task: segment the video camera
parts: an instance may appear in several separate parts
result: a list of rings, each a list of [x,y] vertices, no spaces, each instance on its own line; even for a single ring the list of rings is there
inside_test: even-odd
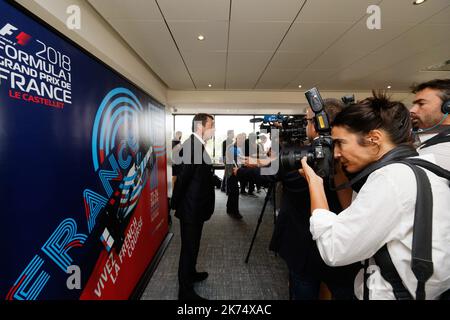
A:
[[[280,166],[286,171],[291,171],[301,168],[301,159],[306,156],[308,164],[312,167],[317,174],[322,177],[331,177],[333,170],[333,145],[331,135],[331,128],[329,122],[328,116],[324,109],[324,103],[317,88],[313,88],[304,93],[308,101],[308,102],[315,115],[313,120],[316,130],[319,134],[319,137],[314,140],[310,146],[281,148],[280,153]]]
[[[345,107],[350,106],[350,105],[355,103],[355,96],[353,95],[346,95],[341,98],[341,99],[344,104]]]
[[[262,122],[260,126],[260,131],[265,130],[266,133],[271,134],[272,130],[275,129],[279,130],[280,143],[283,145],[296,145],[301,144],[307,139],[306,130],[307,122],[304,115],[282,115],[279,113],[275,115],[266,115],[262,118],[255,118],[250,120],[251,123],[255,123]]]

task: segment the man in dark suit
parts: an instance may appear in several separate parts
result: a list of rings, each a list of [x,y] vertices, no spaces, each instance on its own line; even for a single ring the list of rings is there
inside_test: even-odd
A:
[[[196,265],[203,225],[205,221],[209,220],[214,211],[215,199],[215,193],[213,181],[213,171],[212,162],[208,154],[205,149],[205,143],[214,136],[214,120],[212,116],[203,112],[194,116],[192,128],[193,132],[191,136],[183,143],[182,152],[183,165],[177,179],[172,197],[171,206],[176,211],[175,215],[180,221],[181,249],[179,263],[178,277],[179,281],[179,300],[204,300],[193,290],[193,283],[204,280],[208,277],[208,272],[197,272]]]

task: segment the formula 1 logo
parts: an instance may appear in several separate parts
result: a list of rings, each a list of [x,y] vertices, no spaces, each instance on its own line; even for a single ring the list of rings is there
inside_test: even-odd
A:
[[[22,46],[26,46],[32,38],[33,37],[24,32],[19,32],[17,36],[14,38],[17,40],[17,44],[18,44]],[[0,36],[11,36],[15,34],[18,29],[18,28],[8,23],[0,30]]]

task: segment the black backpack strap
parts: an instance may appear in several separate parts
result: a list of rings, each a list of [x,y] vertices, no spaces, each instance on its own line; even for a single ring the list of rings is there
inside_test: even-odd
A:
[[[425,283],[430,278],[433,273],[433,265],[431,253],[432,227],[432,214],[433,202],[431,186],[430,182],[424,170],[410,163],[411,158],[397,163],[403,163],[412,169],[415,175],[417,188],[416,202],[413,231],[411,268],[418,281],[416,293],[416,300],[424,300],[426,296],[425,293]],[[410,294],[403,284],[401,279],[392,262],[386,244],[374,256],[376,262],[384,279],[390,283],[393,288],[395,297],[399,300],[412,299]]]
[[[419,166],[428,170],[439,176],[448,180],[450,180],[450,171],[447,170],[435,164],[425,160],[417,158],[412,158],[408,159],[404,159],[404,161],[414,165]]]
[[[435,136],[424,142],[418,147],[421,149],[422,149],[438,144],[448,142],[450,142],[450,129],[446,129]]]
[[[419,155],[415,149],[408,145],[401,145],[390,151],[381,159],[377,162],[367,167],[357,174],[349,181],[336,187],[331,189],[332,191],[336,191],[351,187],[356,191],[359,192],[360,187],[365,183],[365,179],[373,172],[389,164],[398,162],[406,158],[411,157],[417,156]],[[362,181],[364,183],[357,183]]]
[[[431,186],[430,182],[424,170],[416,166],[410,165],[416,175],[417,185],[417,196],[414,220],[413,232],[412,255],[411,268],[418,281],[416,292],[416,300],[425,300],[426,296],[425,291],[425,283],[433,275],[433,266],[431,249],[432,235],[432,216],[433,200]]]
[[[368,284],[367,286],[369,276],[368,272],[369,264],[369,259],[366,259],[363,264],[363,272],[364,270],[363,277],[363,300],[369,300],[369,293]]]
[[[380,272],[383,278],[390,283],[393,289],[393,292],[397,300],[413,300],[412,296],[406,288],[403,283],[392,261],[389,253],[387,249],[387,243],[382,248],[378,250],[374,256],[375,262],[380,268]]]

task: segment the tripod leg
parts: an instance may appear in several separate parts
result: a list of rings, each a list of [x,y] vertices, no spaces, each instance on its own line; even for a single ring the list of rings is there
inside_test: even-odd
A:
[[[273,190],[273,185],[271,185],[268,190],[266,195],[264,204],[261,211],[253,237],[251,243],[247,256],[245,260],[245,263],[248,263],[249,259],[257,234],[259,228],[262,221],[263,215],[267,204],[269,200]]]
[[[274,226],[276,222],[276,193],[277,192],[276,183],[275,186],[272,191],[273,197],[273,210]]]

